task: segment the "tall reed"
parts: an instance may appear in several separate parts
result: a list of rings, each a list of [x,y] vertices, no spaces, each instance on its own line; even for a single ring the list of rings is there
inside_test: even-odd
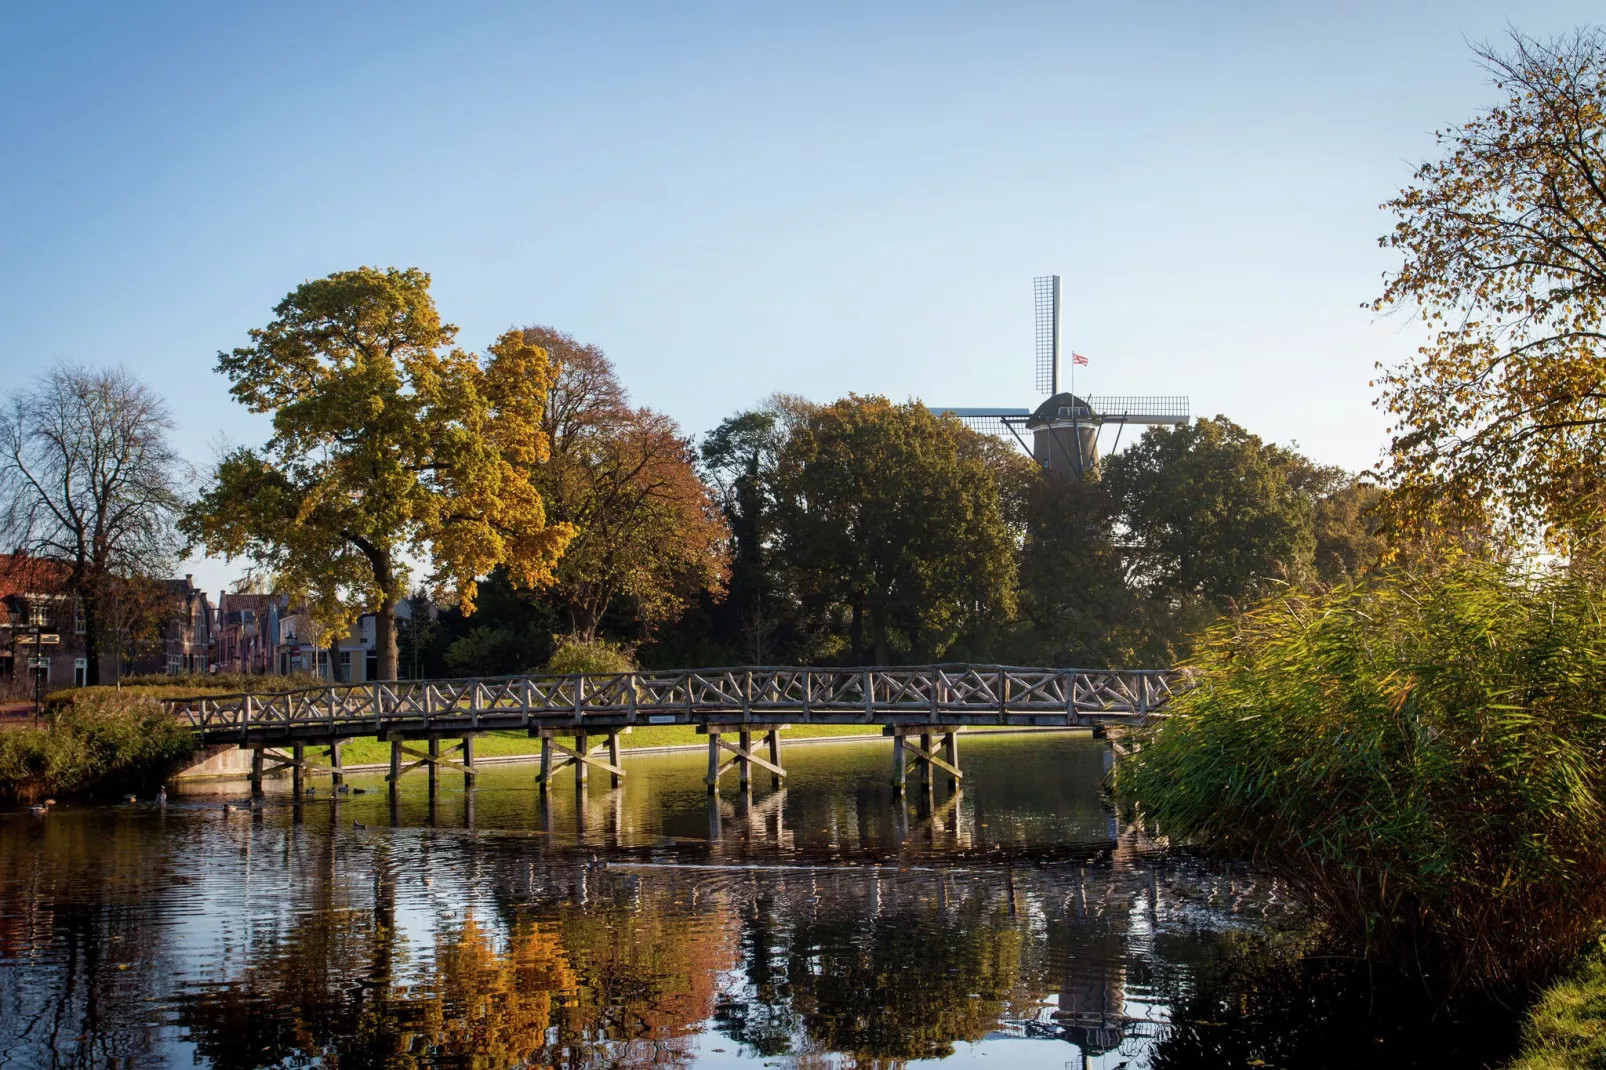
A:
[[[1169,719],[1117,765],[1116,795],[1164,834],[1253,858],[1295,886],[1333,927],[1375,957],[1415,967],[1446,988],[1516,986],[1549,972],[1601,931],[1606,914],[1606,627],[1601,589],[1589,579],[1558,572],[1534,577],[1497,564],[1461,559],[1424,572],[1399,572],[1317,596],[1288,594],[1219,623],[1206,634],[1192,661],[1202,686],[1174,702]]]
[[[0,798],[27,800],[57,794],[152,790],[161,780],[196,751],[195,733],[164,710],[157,701],[130,693],[121,696],[96,689],[98,693],[82,694],[69,705],[52,710],[42,726],[22,725],[0,728]]]

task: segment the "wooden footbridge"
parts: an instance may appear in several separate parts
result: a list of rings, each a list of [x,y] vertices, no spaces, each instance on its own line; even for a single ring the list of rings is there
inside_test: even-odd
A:
[[[1162,714],[1166,701],[1187,682],[1178,671],[1043,669],[969,665],[888,668],[739,668],[335,685],[264,694],[208,695],[166,700],[168,710],[194,727],[203,745],[233,744],[252,750],[252,790],[260,792],[263,774],[289,768],[299,795],[305,775],[319,769],[342,781],[341,744],[352,737],[375,736],[390,743],[390,788],[414,768],[427,770],[432,789],[441,770],[456,770],[470,787],[476,778],[474,739],[483,732],[521,730],[542,741],[538,785],[544,793],[561,767],[572,765],[582,788],[592,767],[608,774],[616,787],[623,776],[618,736],[639,725],[692,725],[708,739],[708,790],[715,793],[724,774],[735,768],[739,786],[748,791],[754,767],[768,772],[777,786],[783,776],[780,730],[791,725],[875,725],[894,740],[892,787],[902,792],[911,768],[926,788],[938,769],[955,785],[961,777],[957,734],[971,726],[1092,727],[1097,731],[1141,725]],[[309,760],[306,748],[327,748],[326,763]]]

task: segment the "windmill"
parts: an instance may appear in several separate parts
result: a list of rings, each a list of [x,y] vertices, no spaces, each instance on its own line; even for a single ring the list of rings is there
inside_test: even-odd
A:
[[[1035,409],[1017,408],[931,407],[935,413],[953,415],[980,432],[1012,436],[1022,449],[1047,470],[1079,479],[1097,463],[1100,432],[1107,426],[1115,426],[1114,450],[1125,425],[1177,425],[1189,419],[1189,398],[1181,396],[1074,395],[1074,370],[1077,363],[1086,363],[1073,354],[1070,390],[1060,391],[1060,329],[1061,293],[1059,275],[1034,278],[1034,307],[1036,331],[1035,364],[1037,393],[1049,395]]]

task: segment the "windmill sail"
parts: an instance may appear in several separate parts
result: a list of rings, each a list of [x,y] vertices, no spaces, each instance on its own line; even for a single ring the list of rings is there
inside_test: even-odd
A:
[[[1034,278],[1034,313],[1036,333],[1036,388],[1039,394],[1053,395],[1059,393],[1060,276],[1054,275]]]

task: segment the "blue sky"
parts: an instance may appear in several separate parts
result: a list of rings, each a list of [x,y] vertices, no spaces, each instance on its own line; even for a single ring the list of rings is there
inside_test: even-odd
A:
[[[825,400],[853,391],[957,405],[1033,405],[1031,276],[1064,276],[1066,346],[1090,356],[1077,385],[1091,392],[1189,394],[1196,415],[1222,414],[1323,461],[1361,469],[1378,459],[1386,421],[1370,405],[1373,362],[1404,360],[1419,342],[1411,322],[1362,310],[1392,261],[1375,243],[1390,221],[1378,208],[1434,150],[1431,134],[1494,100],[1466,42],[1500,38],[1508,24],[1544,36],[1599,17],[1595,4],[1459,2],[1407,4],[518,4],[7,5],[1,13],[0,350],[6,388],[55,360],[131,366],[170,400],[184,453],[204,467],[219,441],[257,442],[265,425],[233,405],[212,366],[299,281],[361,264],[419,266],[433,273],[438,304],[474,350],[513,324],[548,323],[606,348],[637,402],[669,412],[692,434],[777,390]],[[203,562],[195,571],[212,589],[234,570]]]

